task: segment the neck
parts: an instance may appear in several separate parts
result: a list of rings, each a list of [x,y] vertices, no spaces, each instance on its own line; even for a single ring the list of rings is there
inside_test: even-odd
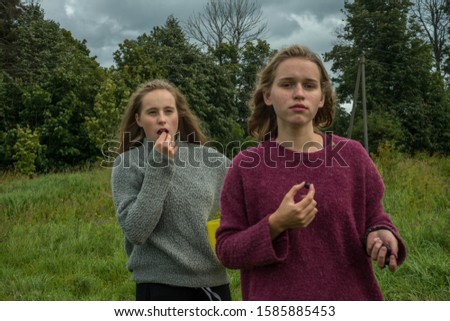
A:
[[[323,139],[321,135],[317,133],[315,133],[313,127],[309,128],[298,128],[292,129],[286,128],[278,131],[278,136],[275,141],[286,148],[299,152],[314,152],[323,148]]]

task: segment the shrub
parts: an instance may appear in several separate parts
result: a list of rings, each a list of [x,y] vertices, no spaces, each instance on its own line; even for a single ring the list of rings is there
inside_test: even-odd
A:
[[[35,162],[39,152],[40,152],[41,148],[39,141],[39,136],[36,131],[32,131],[29,127],[23,128],[18,125],[16,129],[17,139],[15,144],[13,148],[14,153],[13,158],[14,164],[14,168],[18,173],[30,176],[30,177],[34,175],[36,169]]]

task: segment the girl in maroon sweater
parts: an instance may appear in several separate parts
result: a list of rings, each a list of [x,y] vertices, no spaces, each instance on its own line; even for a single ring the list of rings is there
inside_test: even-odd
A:
[[[226,267],[241,270],[241,287],[244,300],[382,300],[383,298],[372,269],[372,259],[380,269],[387,265],[392,273],[405,260],[406,252],[404,244],[382,205],[384,187],[381,177],[370,158],[359,142],[342,138],[329,133],[323,134],[316,129],[330,126],[334,115],[335,98],[330,79],[320,59],[306,47],[292,46],[277,54],[261,73],[252,101],[252,114],[249,121],[249,132],[262,143],[257,147],[243,151],[236,156],[224,182],[221,198],[221,223],[217,233],[216,251],[219,259]]]

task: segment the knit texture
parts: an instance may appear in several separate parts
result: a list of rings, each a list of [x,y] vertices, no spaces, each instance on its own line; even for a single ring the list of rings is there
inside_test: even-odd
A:
[[[177,143],[177,152],[174,159],[169,159],[152,148],[152,143],[145,140],[143,145],[128,151],[117,157],[112,172],[112,193],[118,221],[125,237],[125,247],[128,258],[127,269],[131,271],[133,280],[138,283],[157,283],[188,287],[208,287],[222,285],[228,283],[226,271],[217,259],[208,241],[206,225],[208,218],[219,210],[220,192],[225,174],[230,162],[227,158],[212,148],[180,142]]]
[[[324,136],[324,148],[314,153],[295,153],[272,140],[263,142],[257,147],[243,151],[235,157],[226,177],[221,197],[221,224],[216,234],[217,240],[216,248],[218,257],[227,268],[241,269],[241,285],[243,300],[382,300],[382,294],[374,276],[371,258],[367,256],[365,248],[365,233],[370,227],[383,226],[392,231],[399,241],[398,261],[402,264],[406,255],[405,247],[389,217],[383,210],[382,201],[384,186],[377,169],[360,143],[328,134]],[[285,195],[292,186],[306,180],[314,184],[318,213],[310,225],[303,229],[289,229],[272,241],[270,235],[268,216],[276,211]],[[304,189],[295,196],[295,202],[301,201],[301,195],[308,192]]]

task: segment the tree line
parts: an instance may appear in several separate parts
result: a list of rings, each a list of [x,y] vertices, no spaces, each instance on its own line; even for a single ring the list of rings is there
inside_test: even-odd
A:
[[[27,174],[60,170],[104,158],[112,142],[117,141],[117,129],[128,98],[138,85],[152,78],[165,78],[177,85],[187,98],[210,140],[225,146],[231,142],[249,140],[246,130],[246,120],[249,115],[247,106],[258,71],[275,52],[263,37],[266,26],[258,2],[250,0],[209,0],[201,13],[193,15],[184,26],[176,17],[169,16],[164,24],[133,39],[125,39],[113,54],[115,64],[109,68],[101,67],[89,51],[85,40],[77,40],[57,23],[45,18],[45,13],[37,2],[24,3],[19,0],[0,0],[0,169],[12,169]],[[332,62],[332,71],[337,75],[334,81],[340,102],[348,102],[352,99],[359,56],[364,52],[366,58],[367,98],[370,149],[375,152],[379,145],[388,142],[403,152],[412,154],[420,152],[450,154],[449,25],[450,9],[447,1],[427,0],[411,2],[405,0],[391,1],[346,1],[343,11],[345,15],[345,26],[337,32],[336,43],[323,59]],[[345,137],[350,115],[338,105],[336,121],[329,130]],[[361,117],[357,115],[353,138],[362,139]]]

